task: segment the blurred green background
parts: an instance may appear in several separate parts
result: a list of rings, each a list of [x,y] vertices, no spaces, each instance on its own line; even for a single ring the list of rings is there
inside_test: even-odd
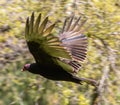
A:
[[[120,0],[0,0],[0,105],[120,105]],[[98,94],[96,94],[94,87],[87,84],[80,85],[72,83],[64,82],[57,82],[46,79],[40,76],[31,74],[27,72],[22,72],[20,71],[25,63],[31,63],[35,61],[32,56],[29,52],[25,41],[24,34],[24,30],[26,18],[34,11],[37,18],[39,13],[41,13],[43,18],[47,15],[51,15],[49,19],[52,23],[59,19],[59,22],[53,32],[56,36],[61,29],[63,22],[66,17],[70,16],[74,13],[77,17],[82,16],[88,19],[88,20],[85,26],[91,25],[87,32],[85,32],[89,42],[87,59],[85,61],[81,70],[78,74],[79,77],[83,77],[95,79],[100,83],[98,89]]]

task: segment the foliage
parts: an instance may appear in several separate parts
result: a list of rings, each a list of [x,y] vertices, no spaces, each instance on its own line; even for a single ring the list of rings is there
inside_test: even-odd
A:
[[[119,78],[120,73],[119,69],[120,59],[120,18],[120,0],[58,0],[12,0],[1,0],[0,5],[0,66],[0,105],[91,105],[119,105],[120,103],[120,76]],[[35,62],[34,61],[26,46],[24,35],[24,30],[26,17],[30,15],[33,10],[37,16],[41,12],[43,16],[50,15],[50,20],[54,22],[58,19],[58,24],[53,32],[54,34],[58,34],[63,22],[66,16],[70,16],[74,13],[78,18],[81,14],[83,18],[89,19],[84,27],[91,26],[85,33],[88,37],[89,44],[88,49],[88,55],[86,60],[81,71],[79,72],[78,76],[81,77],[92,78],[98,81],[100,85],[99,84],[98,91],[96,91],[100,94],[96,96],[94,87],[87,84],[79,85],[72,83],[60,82],[56,82],[49,80],[47,80],[40,76],[31,74],[27,72],[21,72],[20,70],[25,63]]]

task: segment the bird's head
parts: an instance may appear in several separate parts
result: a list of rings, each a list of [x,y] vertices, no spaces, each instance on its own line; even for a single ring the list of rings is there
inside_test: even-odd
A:
[[[28,71],[35,74],[39,74],[40,72],[40,68],[42,67],[38,64],[36,63],[33,63],[29,64],[25,64],[22,70],[20,71]]]
[[[22,70],[20,71],[28,71],[30,67],[31,64],[25,64]]]

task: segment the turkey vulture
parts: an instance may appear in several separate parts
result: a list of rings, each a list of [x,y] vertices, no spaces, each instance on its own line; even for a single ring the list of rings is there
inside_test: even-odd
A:
[[[25,36],[26,40],[29,50],[35,59],[36,63],[29,64],[25,64],[22,70],[24,71],[28,71],[35,74],[38,74],[48,79],[59,81],[67,81],[76,83],[81,84],[82,81],[93,84],[94,86],[95,82],[95,81],[91,79],[80,78],[75,76],[75,72],[76,73],[80,70],[81,66],[80,62],[81,63],[86,58],[87,46],[87,37],[81,32],[84,32],[80,30],[83,25],[84,25],[85,21],[79,22],[81,18],[80,16],[75,22],[74,20],[74,16],[70,17],[71,18],[66,18],[61,32],[58,36],[54,36],[52,33],[52,31],[56,24],[56,22],[52,24],[50,24],[47,16],[41,23],[41,15],[40,13],[36,20],[35,21],[34,13],[34,11],[29,19],[29,16],[26,21]]]

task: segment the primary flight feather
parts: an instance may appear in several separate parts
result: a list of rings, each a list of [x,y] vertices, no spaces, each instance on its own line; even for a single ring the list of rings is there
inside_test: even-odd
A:
[[[36,20],[33,12],[30,18],[28,17],[26,21],[25,36],[26,40],[29,50],[35,59],[36,63],[29,64],[25,64],[23,71],[27,70],[28,71],[35,74],[39,74],[44,77],[48,79],[55,80],[64,81],[68,81],[81,84],[82,78],[80,78],[76,77],[73,73],[77,73],[80,69],[81,68],[81,64],[79,63],[83,62],[86,57],[87,47],[87,37],[82,33],[81,28],[84,25],[85,21],[82,21],[80,22],[81,17],[80,17],[75,21],[73,16],[69,18],[66,18],[65,23],[64,21],[63,27],[60,34],[56,36],[55,37],[52,33],[52,30],[55,28],[56,22],[50,25],[48,23],[48,17],[46,17],[42,22],[41,19],[41,15],[40,13]]]

